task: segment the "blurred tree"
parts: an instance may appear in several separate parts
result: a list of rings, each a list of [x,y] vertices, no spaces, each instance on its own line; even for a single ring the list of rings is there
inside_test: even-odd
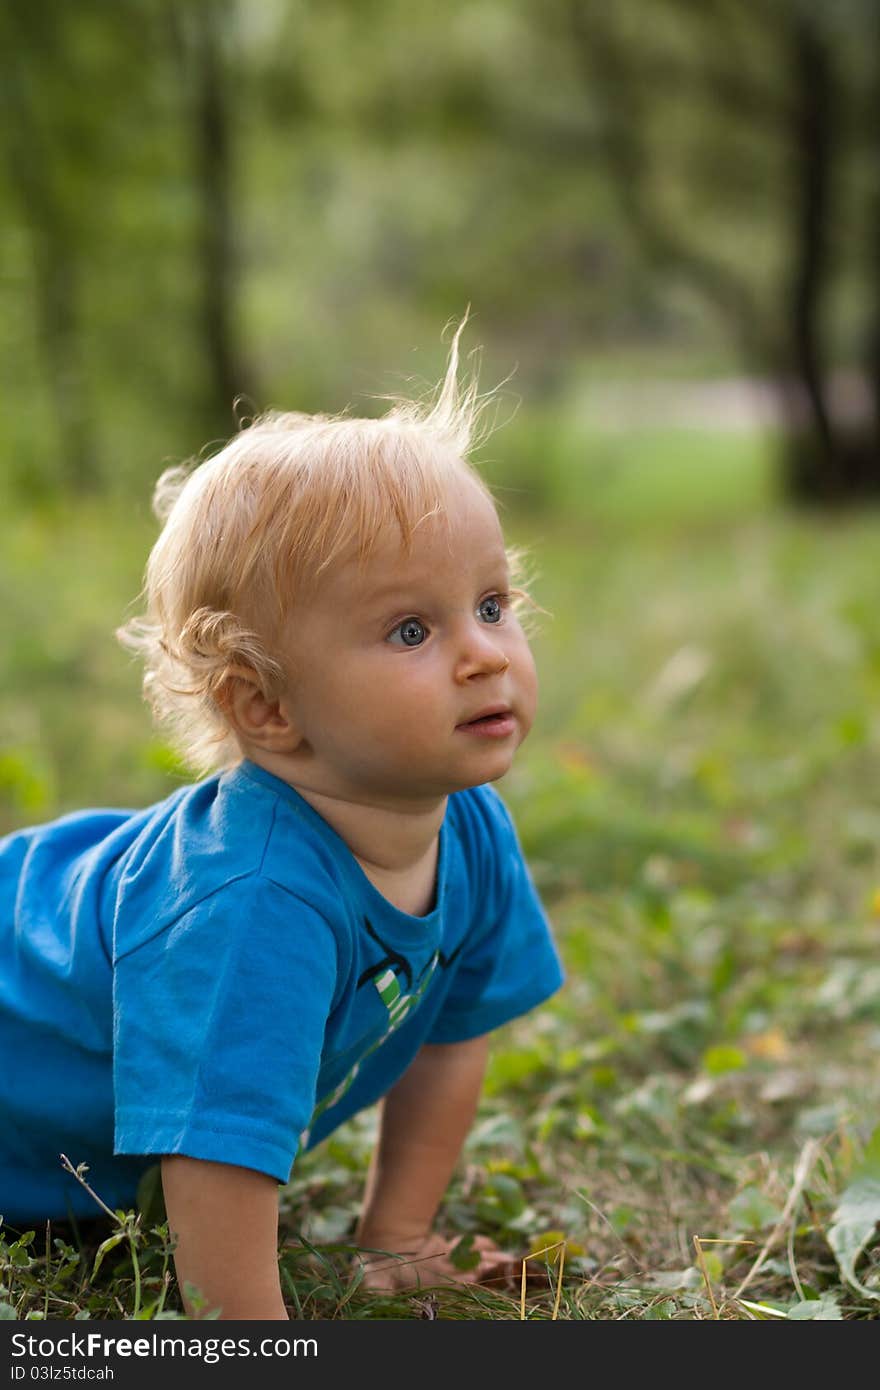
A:
[[[194,251],[196,276],[199,287],[197,311],[206,371],[205,426],[223,436],[232,432],[234,400],[240,395],[252,397],[254,389],[251,370],[245,361],[237,324],[239,272],[235,202],[235,82],[230,73],[238,40],[237,7],[233,0],[188,0],[168,6],[167,12],[185,114],[196,200]]]
[[[17,214],[29,242],[36,336],[54,418],[56,470],[62,481],[86,488],[93,487],[99,476],[96,440],[86,368],[82,310],[82,246],[84,227],[78,199],[85,130],[80,116],[81,102],[65,58],[66,21],[63,6],[35,7],[24,0],[9,0],[0,10],[0,36],[7,59],[2,87],[5,118],[0,124],[8,186],[17,203]]]
[[[38,423],[19,426],[19,457],[11,457],[10,476],[28,492],[124,485],[142,450],[154,475],[164,441],[228,436],[235,427],[234,400],[254,390],[241,342],[238,311],[239,263],[236,167],[238,8],[234,0],[122,0],[110,8],[100,0],[83,0],[74,7],[57,0],[12,0],[0,10],[0,40],[9,57],[2,92],[4,119],[0,136],[0,178],[6,196],[0,214],[0,235],[28,252],[7,282],[8,366],[30,392],[19,403]],[[28,367],[18,367],[32,337],[35,349]]]
[[[515,355],[519,381],[527,381],[530,393],[553,392],[563,385],[582,351],[635,326],[640,310],[633,259],[619,235],[619,215],[604,189],[605,176],[586,159],[587,124],[577,88],[567,74],[554,72],[556,57],[528,0],[445,0],[442,9],[414,6],[406,0],[289,0],[275,9],[276,25],[252,23],[252,100],[260,112],[260,131],[274,130],[276,139],[261,150],[265,168],[269,163],[275,216],[291,188],[302,215],[285,221],[286,238],[262,241],[282,281],[297,257],[298,284],[286,319],[319,305],[320,340],[313,339],[308,358],[315,362],[335,340],[344,354],[375,338],[392,362],[416,340],[442,351],[437,328],[472,304],[481,341],[503,341],[505,369]],[[265,185],[255,187],[257,205],[265,199]]]
[[[569,0],[570,35],[585,79],[586,97],[599,123],[601,157],[618,191],[625,218],[655,268],[688,281],[715,304],[734,330],[747,364],[775,381],[788,419],[783,475],[789,496],[832,504],[880,493],[880,390],[876,326],[843,349],[874,396],[871,413],[837,405],[829,390],[829,371],[839,346],[828,320],[834,280],[866,272],[873,324],[880,318],[880,263],[863,267],[867,242],[866,191],[879,180],[876,165],[864,172],[864,147],[878,103],[878,0],[854,0],[822,8],[801,0],[712,0],[696,7],[687,0],[663,0],[649,8],[632,0],[609,6],[597,0]],[[763,250],[754,238],[775,225],[779,250]],[[856,234],[840,230],[849,212]]]

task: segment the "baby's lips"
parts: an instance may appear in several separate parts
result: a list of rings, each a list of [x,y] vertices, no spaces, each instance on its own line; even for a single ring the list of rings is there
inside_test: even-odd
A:
[[[512,717],[513,713],[512,708],[507,705],[497,704],[485,707],[465,719],[459,721],[459,725],[475,723],[479,720],[494,716]]]

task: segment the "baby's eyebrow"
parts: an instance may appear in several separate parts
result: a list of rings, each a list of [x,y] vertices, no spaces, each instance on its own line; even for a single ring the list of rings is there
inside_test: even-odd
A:
[[[388,601],[399,595],[412,592],[422,586],[422,581],[397,580],[362,590],[358,600],[365,605],[371,606]]]
[[[405,583],[398,583],[380,586],[375,589],[365,591],[357,597],[357,607],[359,611],[373,617],[384,617],[392,610],[408,606],[417,606],[424,602],[425,594],[424,586],[409,585]]]
[[[363,610],[372,610],[417,604],[429,598],[436,585],[436,578],[427,574],[413,574],[361,589],[356,600],[359,608]],[[487,581],[491,578],[494,569],[494,579],[504,579],[509,583],[507,562],[506,558],[500,559],[496,567],[487,566],[486,573]]]

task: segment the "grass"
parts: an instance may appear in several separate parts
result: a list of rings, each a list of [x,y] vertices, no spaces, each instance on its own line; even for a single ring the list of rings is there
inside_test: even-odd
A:
[[[292,1316],[316,1318],[871,1320],[880,1306],[877,1219],[880,1004],[880,612],[875,587],[880,515],[827,518],[789,513],[775,505],[762,442],[667,434],[606,441],[622,458],[612,477],[596,450],[556,460],[530,518],[510,505],[511,539],[530,544],[539,571],[535,594],[551,614],[533,640],[543,681],[540,720],[503,788],[557,931],[569,982],[554,1002],[497,1033],[481,1109],[443,1211],[452,1238],[483,1230],[529,1259],[529,1286],[368,1296],[357,1284],[350,1239],[375,1127],[374,1114],[361,1115],[300,1161],[281,1197],[283,1283]],[[121,515],[99,504],[18,518],[3,540],[0,597],[14,620],[0,697],[0,809],[7,828],[84,804],[144,804],[176,783],[168,753],[148,734],[135,671],[107,638],[135,591],[152,529],[144,511]],[[0,1247],[0,1300],[18,1317],[168,1317],[180,1313],[161,1211],[116,1216],[93,1238],[6,1239]]]

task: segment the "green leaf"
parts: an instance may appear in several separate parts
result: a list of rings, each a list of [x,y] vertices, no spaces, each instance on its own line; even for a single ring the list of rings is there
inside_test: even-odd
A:
[[[611,1209],[608,1218],[613,1229],[619,1235],[625,1234],[636,1218],[637,1212],[634,1208],[625,1204],[621,1204]]]
[[[135,1206],[143,1217],[145,1224],[155,1224],[166,1220],[166,1214],[160,1164],[153,1164],[142,1175],[137,1188]]]
[[[880,1220],[880,1127],[872,1134],[860,1164],[852,1180],[845,1190],[832,1216],[832,1223],[827,1233],[828,1242],[835,1256],[843,1279],[862,1294],[875,1300],[880,1299],[880,1294],[865,1287],[856,1276],[855,1267],[859,1258],[868,1245]]]
[[[833,1296],[826,1296],[816,1299],[807,1299],[797,1303],[788,1309],[786,1316],[787,1320],[842,1320],[842,1314],[836,1300]]]
[[[526,1199],[521,1183],[514,1177],[508,1174],[494,1172],[487,1180],[478,1195],[475,1210],[480,1221],[509,1225],[523,1215],[527,1208]]]
[[[468,1270],[476,1268],[480,1261],[480,1254],[474,1247],[474,1234],[468,1234],[457,1240],[450,1250],[450,1260],[457,1269]]]
[[[729,1218],[738,1230],[759,1231],[773,1225],[781,1216],[781,1209],[756,1187],[750,1186],[743,1189],[731,1202],[729,1208]]]
[[[711,1076],[715,1076],[742,1069],[748,1063],[745,1053],[737,1047],[726,1045],[717,1045],[707,1049],[702,1058],[702,1064],[706,1072]]]
[[[34,1231],[24,1233],[8,1247],[8,1260],[11,1265],[18,1268],[25,1268],[30,1265],[33,1256],[29,1253],[28,1246],[34,1241]]]
[[[755,1302],[741,1299],[739,1301],[741,1306],[756,1316],[760,1321],[769,1318],[787,1319],[788,1314],[785,1310],[766,1303]]]
[[[13,1306],[6,1302],[0,1302],[0,1320],[17,1320],[17,1315]]]
[[[126,1237],[126,1231],[119,1231],[104,1240],[97,1250],[94,1264],[92,1272],[92,1279],[94,1280],[106,1254],[121,1243]]]

